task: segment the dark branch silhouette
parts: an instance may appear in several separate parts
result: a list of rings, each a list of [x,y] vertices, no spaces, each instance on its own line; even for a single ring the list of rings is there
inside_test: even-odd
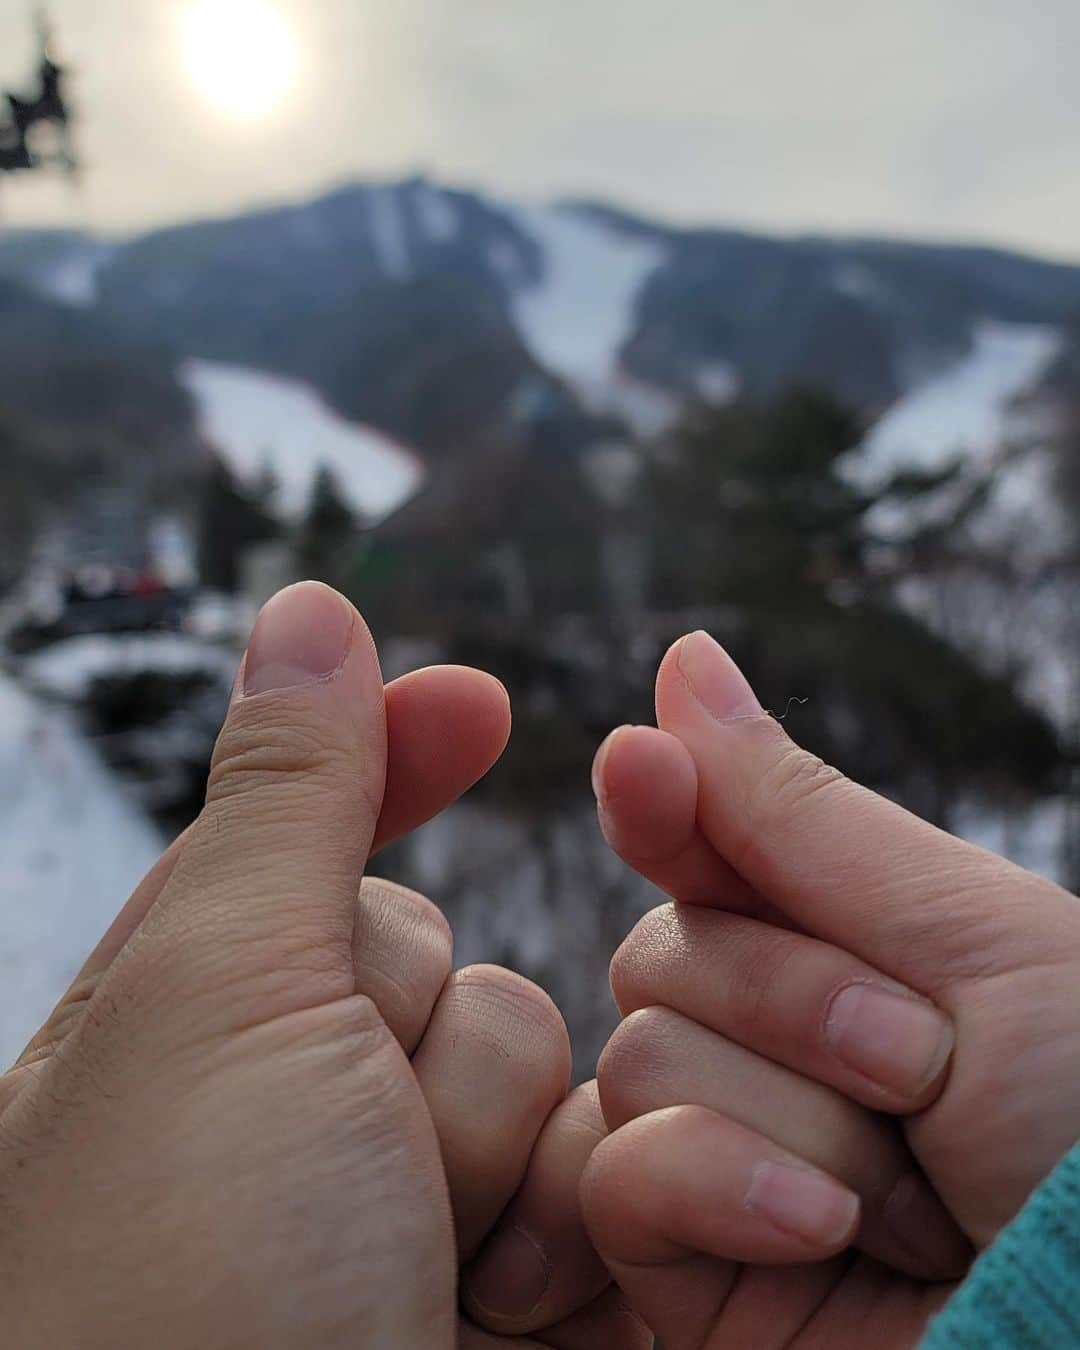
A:
[[[73,172],[77,164],[70,143],[71,112],[64,95],[65,69],[54,59],[51,29],[43,13],[39,18],[41,52],[38,70],[38,87],[36,93],[27,98],[9,91],[5,96],[11,119],[0,122],[0,173],[31,170],[52,163],[59,163]],[[32,149],[32,134],[39,126],[50,126],[57,132],[57,148],[49,155]]]

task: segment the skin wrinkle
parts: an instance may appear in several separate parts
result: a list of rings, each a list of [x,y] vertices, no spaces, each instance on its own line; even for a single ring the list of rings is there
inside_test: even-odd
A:
[[[493,967],[471,967],[455,975],[449,992],[450,1004],[460,1003],[462,1011],[468,1014],[468,1021],[477,1028],[483,1042],[506,1058],[518,1054],[523,1050],[521,1031],[537,1044],[553,1036],[566,1037],[565,1024],[555,1005],[546,994],[509,973]]]

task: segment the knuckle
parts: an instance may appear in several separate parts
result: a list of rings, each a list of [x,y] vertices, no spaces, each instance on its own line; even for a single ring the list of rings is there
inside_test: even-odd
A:
[[[559,1109],[561,1122],[566,1128],[578,1131],[591,1138],[593,1148],[598,1140],[606,1137],[607,1131],[601,1106],[598,1083],[595,1079],[574,1087]]]
[[[716,964],[723,971],[726,988],[724,997],[732,1036],[737,1040],[748,1040],[760,1033],[763,1014],[774,1006],[783,1006],[777,996],[787,982],[791,966],[797,963],[805,949],[804,939],[776,931],[755,933],[750,941],[741,942]]]
[[[509,970],[489,965],[477,965],[463,969],[450,978],[446,994],[452,1013],[473,1031],[488,1051],[510,1064],[523,1083],[528,1083],[539,1100],[559,1099],[565,1094],[571,1071],[570,1039],[562,1015],[548,995],[527,979]]]
[[[419,893],[393,882],[373,877],[365,877],[361,884],[358,900],[358,923],[371,933],[390,933],[402,947],[413,945],[435,956],[449,968],[453,951],[453,934],[445,915],[434,903]]]
[[[635,1011],[623,1021],[613,1034],[597,1063],[597,1080],[604,1116],[609,1128],[614,1129],[650,1109],[657,1096],[657,1088],[665,1076],[670,1059],[672,1026],[679,1016],[667,1008],[651,1007]]]
[[[681,947],[677,931],[677,913],[675,905],[669,903],[652,910],[641,919],[616,951],[610,964],[609,979],[613,997],[618,1008],[624,1015],[636,1011],[649,997],[659,971],[665,971],[678,961]]]
[[[749,791],[744,818],[743,837],[730,860],[737,872],[763,840],[772,840],[802,814],[823,795],[834,795],[852,786],[841,772],[818,757],[789,741],[787,736]]]
[[[373,997],[404,1046],[411,1051],[422,1036],[434,1005],[451,972],[453,939],[445,917],[425,898],[394,884],[365,878],[356,903],[352,942],[353,970],[357,990]]]
[[[374,1000],[362,994],[345,997],[318,1007],[290,1011],[269,1022],[248,1028],[237,1034],[271,1039],[277,1053],[295,1054],[309,1052],[324,1066],[329,1077],[351,1073],[392,1050],[393,1038]]]
[[[760,780],[760,799],[763,804],[773,804],[776,809],[785,812],[798,809],[819,793],[832,790],[846,781],[840,771],[816,756],[792,744],[782,751]]]
[[[360,993],[343,1000],[339,1006],[340,1025],[343,1034],[366,1050],[377,1050],[388,1042],[388,1028],[375,1001]]]
[[[257,716],[245,717],[243,708],[235,712],[216,746],[209,777],[207,794],[208,802],[219,802],[275,788],[284,779],[292,792],[308,783],[318,785],[328,781],[365,793],[365,780],[355,746],[346,743],[320,719],[298,713],[296,709],[259,708]],[[367,802],[376,812],[382,804]]]
[[[16,1067],[37,1062],[48,1057],[79,1023],[94,995],[100,982],[100,975],[96,974],[81,979],[75,983],[52,1012],[47,1021],[36,1034],[16,1061]]]

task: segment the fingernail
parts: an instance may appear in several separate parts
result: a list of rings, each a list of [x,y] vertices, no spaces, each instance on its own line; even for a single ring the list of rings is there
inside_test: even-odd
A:
[[[550,1280],[550,1266],[540,1246],[522,1228],[510,1227],[495,1233],[465,1278],[468,1296],[482,1309],[498,1318],[519,1319],[530,1315],[542,1301]]]
[[[696,698],[713,717],[722,720],[763,715],[763,709],[748,681],[725,650],[705,631],[697,631],[683,639],[678,652],[678,665]]]
[[[833,998],[825,1021],[825,1036],[835,1055],[846,1065],[886,1089],[906,1097],[916,1097],[939,1076],[951,1055],[955,1037],[951,1022],[933,1006],[874,985],[858,984],[844,988]]]
[[[249,696],[298,687],[332,675],[344,664],[351,640],[354,618],[352,610],[336,592],[321,584],[306,582],[287,588],[272,598],[264,607],[257,618],[248,647],[244,667],[244,695]]]
[[[972,1248],[926,1180],[917,1172],[905,1174],[897,1183],[882,1209],[885,1222],[903,1247],[911,1254],[934,1280],[957,1279],[965,1273],[973,1257]]]
[[[777,1228],[816,1247],[835,1249],[851,1235],[858,1217],[859,1200],[852,1192],[825,1174],[787,1164],[764,1162],[755,1167],[746,1200],[747,1208]]]
[[[617,737],[628,728],[624,725],[617,728],[610,733],[601,744],[594,758],[591,774],[592,789],[598,801],[603,802],[604,796],[604,770],[611,750]]]

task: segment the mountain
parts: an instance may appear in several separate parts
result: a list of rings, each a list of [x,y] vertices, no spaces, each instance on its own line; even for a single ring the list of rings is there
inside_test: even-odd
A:
[[[987,249],[857,239],[771,238],[721,229],[681,229],[587,202],[527,207],[414,179],[405,182],[343,188],[315,201],[181,226],[110,245],[73,234],[20,232],[0,237],[0,277],[15,275],[40,293],[54,327],[62,310],[69,316],[63,341],[82,349],[90,363],[120,365],[126,351],[172,355],[174,369],[186,360],[247,368],[309,387],[343,419],[369,425],[429,456],[523,432],[549,446],[571,449],[629,432],[649,435],[663,428],[689,400],[770,394],[794,383],[822,384],[856,407],[868,424],[889,413],[890,463],[905,458],[896,440],[920,439],[943,405],[900,416],[906,401],[936,389],[951,409],[931,439],[956,436],[953,448],[1000,425],[1006,404],[1038,387],[1067,350],[1080,308],[1080,268]],[[12,350],[0,293],[0,355]],[[912,461],[926,466],[925,447],[910,445]],[[184,422],[180,387],[170,421]]]

